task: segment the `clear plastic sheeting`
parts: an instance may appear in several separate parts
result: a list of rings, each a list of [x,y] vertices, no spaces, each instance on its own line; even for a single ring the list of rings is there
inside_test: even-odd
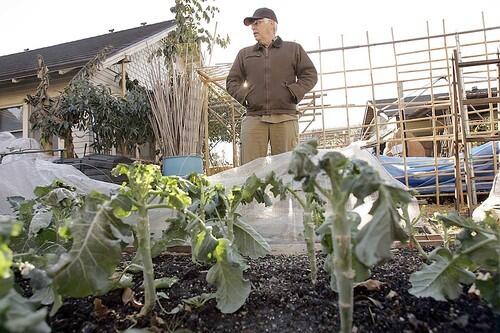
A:
[[[0,214],[11,214],[12,212],[10,205],[6,199],[11,196],[21,196],[29,200],[34,197],[33,190],[38,186],[45,186],[51,184],[54,180],[58,179],[69,185],[74,186],[80,193],[89,193],[94,190],[108,194],[119,187],[117,185],[98,181],[91,179],[70,165],[56,164],[51,162],[53,157],[43,153],[32,153],[33,151],[40,150],[40,146],[36,140],[32,139],[17,139],[11,134],[7,132],[0,132],[0,153],[3,157],[0,166]]]
[[[500,220],[500,180],[498,172],[495,176],[491,190],[487,199],[479,206],[473,211],[472,217],[474,221],[478,222],[484,220],[488,212]]]
[[[268,207],[263,204],[253,203],[241,206],[239,212],[244,220],[251,225],[270,243],[288,243],[303,242],[303,228],[302,219],[303,211],[299,204],[291,198],[281,201],[277,198],[273,199],[273,205]],[[257,159],[242,166],[219,173],[208,178],[212,184],[220,183],[228,189],[235,185],[242,185],[248,177],[255,173],[257,177],[263,178],[272,171],[286,183],[290,183],[294,189],[300,189],[300,184],[292,180],[292,176],[288,174],[288,168],[291,158],[291,152]],[[347,157],[366,161],[377,171],[382,179],[395,186],[404,189],[408,189],[388,173],[375,156],[366,151],[359,148],[360,143],[356,142],[343,149],[335,149]],[[372,203],[377,199],[375,194],[365,199],[365,203],[354,210],[360,215],[362,220],[360,228],[372,218],[369,213]],[[419,207],[415,198],[409,208],[410,218],[413,219],[419,216]],[[328,186],[329,181],[325,176],[317,179],[322,186]],[[318,159],[331,150],[320,150],[315,158]],[[354,205],[355,201],[353,197],[351,204]]]

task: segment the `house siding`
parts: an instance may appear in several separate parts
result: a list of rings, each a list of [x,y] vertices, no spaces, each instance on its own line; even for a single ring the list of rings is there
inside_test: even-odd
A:
[[[127,48],[121,53],[116,54],[108,59],[104,62],[104,68],[94,73],[90,80],[94,85],[103,85],[110,89],[111,93],[116,96],[122,96],[122,89],[120,84],[121,74],[121,65],[116,63],[125,57],[129,58],[130,62],[126,63],[125,68],[131,80],[137,79],[144,86],[147,80],[148,64],[147,59],[153,49],[156,49],[161,43],[161,39],[173,28],[173,24],[168,30],[163,30]],[[31,125],[29,121],[30,108],[25,102],[26,95],[35,93],[39,82],[36,77],[32,77],[23,79],[18,83],[14,83],[7,80],[0,82],[0,108],[16,106],[22,106],[23,110],[23,137],[33,137],[34,133],[31,130]],[[50,73],[49,95],[53,97],[57,96],[66,87],[77,72],[78,68],[69,68],[67,72],[64,68]],[[73,142],[76,154],[81,157],[85,154],[93,153],[91,146],[93,142],[93,134],[88,131],[81,131],[73,128]],[[155,150],[146,146],[140,148],[141,152],[139,156],[150,157],[147,152]],[[55,148],[63,148],[64,144],[63,140],[55,140]]]

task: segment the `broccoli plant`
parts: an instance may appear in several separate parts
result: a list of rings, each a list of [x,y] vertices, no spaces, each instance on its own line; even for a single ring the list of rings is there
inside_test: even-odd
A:
[[[178,185],[178,179],[171,177],[162,177],[158,166],[154,165],[149,165],[135,164],[132,166],[121,164],[113,170],[114,176],[125,175],[128,179],[128,183],[120,188],[120,192],[122,200],[120,205],[115,208],[115,214],[120,217],[124,217],[128,215],[133,211],[138,211],[139,220],[133,225],[137,240],[137,250],[141,260],[143,269],[145,302],[140,314],[143,315],[148,314],[153,309],[156,298],[156,292],[154,282],[154,273],[151,252],[151,236],[148,210],[159,208],[168,208],[172,209],[183,210],[191,201],[187,193],[181,190]]]
[[[315,251],[315,243],[316,237],[315,232],[316,228],[322,224],[324,220],[324,205],[326,202],[315,192],[309,192],[301,193],[302,191],[293,188],[292,184],[284,184],[282,180],[277,178],[272,171],[266,178],[266,183],[270,184],[275,197],[279,196],[281,200],[289,193],[297,202],[303,210],[304,242],[305,240],[311,274],[310,275],[312,284],[315,284],[317,280],[317,265]]]
[[[50,328],[45,321],[47,310],[44,308],[38,310],[38,304],[25,298],[14,289],[14,276],[13,269],[16,265],[13,252],[9,247],[10,242],[13,237],[17,237],[21,232],[22,227],[20,223],[9,217],[0,216],[0,332],[26,332],[43,333],[50,332]],[[25,271],[21,269],[21,274],[24,275]]]
[[[39,186],[34,189],[35,198],[28,200],[22,197],[17,196],[8,198],[15,213],[17,221],[21,223],[22,227],[22,232],[11,240],[11,248],[16,252],[19,259],[30,260],[42,260],[41,256],[52,253],[58,255],[67,250],[71,245],[71,235],[68,227],[70,223],[73,212],[81,206],[82,202],[82,194],[77,193],[75,188],[67,185],[57,179],[47,186]]]
[[[407,191],[384,182],[373,168],[363,161],[350,159],[338,152],[327,152],[320,158],[316,158],[317,150],[317,143],[312,141],[300,145],[293,151],[289,171],[294,177],[294,181],[301,181],[303,191],[307,193],[318,193],[326,202],[324,223],[315,231],[320,235],[323,248],[327,255],[324,268],[330,275],[330,287],[340,295],[338,300],[341,320],[341,332],[352,332],[353,288],[355,282],[360,282],[368,278],[370,268],[381,261],[391,257],[390,247],[394,240],[406,241],[407,235],[399,223],[403,218],[400,213],[400,209],[406,210],[411,198]],[[364,203],[365,198],[376,194],[376,198],[370,210],[371,220],[360,228],[360,217],[353,209]],[[354,205],[350,204],[352,196],[356,201]]]
[[[244,304],[250,292],[250,281],[244,278],[243,273],[247,267],[244,257],[257,258],[264,256],[269,253],[270,247],[263,237],[247,224],[238,212],[240,205],[249,203],[253,201],[263,203],[267,206],[271,204],[270,198],[266,193],[267,186],[277,181],[273,176],[269,177],[263,180],[254,175],[248,178],[242,186],[235,186],[228,191],[220,184],[210,185],[205,176],[191,175],[184,185],[192,200],[190,207],[178,217],[176,221],[172,221],[173,226],[166,235],[166,239],[173,239],[172,235],[180,235],[179,229],[187,231],[185,235],[191,242],[193,261],[213,264],[207,275],[207,282],[217,287],[215,296],[219,310],[224,313],[231,313],[236,311]],[[271,185],[271,191],[276,195],[280,195],[277,187]]]
[[[120,261],[123,247],[137,241],[137,251],[143,271],[145,301],[139,315],[143,316],[149,314],[153,309],[156,298],[154,275],[151,253],[151,240],[149,214],[150,210],[162,207],[181,210],[190,203],[190,198],[180,189],[176,178],[161,176],[159,167],[155,165],[144,165],[137,162],[130,166],[121,164],[112,171],[115,176],[123,175],[127,176],[129,182],[123,184],[118,193],[110,197],[100,193],[95,192],[85,197],[82,205],[75,213],[69,226],[73,240],[72,246],[68,253],[62,254],[58,262],[48,268],[48,272],[53,281],[54,288],[61,294],[76,297],[104,294],[117,284],[111,277]]]
[[[437,300],[455,299],[461,294],[462,285],[474,283],[483,298],[488,301],[496,312],[500,312],[500,220],[489,213],[485,220],[480,222],[475,222],[470,219],[461,217],[454,212],[447,215],[438,215],[434,218],[443,224],[445,228],[456,227],[461,229],[456,238],[454,247],[448,247],[446,243],[441,247],[435,249],[428,256],[429,263],[425,264],[420,271],[414,273],[409,277],[412,287],[408,292],[419,297],[431,297]]]
[[[217,287],[216,297],[218,309],[226,313],[234,312],[244,303],[250,291],[250,282],[242,276],[246,266],[243,256],[257,258],[267,254],[270,249],[265,240],[249,225],[243,221],[237,211],[239,205],[254,200],[269,204],[270,200],[265,191],[268,184],[254,176],[249,178],[243,186],[235,187],[227,194],[221,185],[210,186],[205,177],[192,175],[189,179],[162,176],[158,166],[135,163],[130,166],[120,164],[112,171],[115,176],[124,175],[129,179],[115,195],[109,196],[95,192],[82,198],[81,203],[73,209],[68,225],[72,243],[70,250],[62,253],[56,262],[48,262],[46,272],[55,294],[76,297],[104,294],[117,285],[117,279],[124,276],[125,271],[116,275],[116,269],[120,261],[123,248],[129,244],[136,243],[137,253],[134,262],[143,272],[144,304],[139,315],[148,315],[155,305],[156,295],[152,258],[174,243],[191,242],[194,260],[213,264],[207,276],[207,281]],[[156,209],[171,209],[164,217],[170,224],[161,239],[152,241],[150,229],[150,211]],[[175,210],[180,214],[176,219],[166,219]]]

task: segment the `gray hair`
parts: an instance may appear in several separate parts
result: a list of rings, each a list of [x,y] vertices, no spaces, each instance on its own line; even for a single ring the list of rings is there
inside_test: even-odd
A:
[[[271,19],[267,18],[262,18],[261,20],[265,22],[271,22],[274,28],[274,36],[278,35],[277,34],[278,27],[278,23],[275,21]]]

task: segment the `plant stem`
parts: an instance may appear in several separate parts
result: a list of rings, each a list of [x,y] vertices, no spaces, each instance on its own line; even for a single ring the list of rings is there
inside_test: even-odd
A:
[[[314,222],[312,216],[312,212],[304,207],[303,219],[304,229],[304,237],[306,244],[309,261],[311,272],[311,280],[312,284],[316,284],[317,278],[317,267],[314,244],[315,243],[314,226]]]
[[[144,290],[145,299],[143,308],[141,310],[139,315],[144,316],[150,313],[154,307],[156,299],[156,292],[154,282],[154,273],[151,252],[150,234],[149,217],[146,208],[143,206],[139,208],[139,220],[137,228],[138,246],[138,250],[141,256],[143,268]]]
[[[311,272],[311,281],[314,285],[317,281],[317,265],[314,246],[315,244],[315,225],[313,219],[313,215],[309,207],[312,200],[302,200],[295,190],[287,186],[286,189],[297,201],[300,205],[304,211],[303,216],[304,234],[304,238],[306,243],[307,251]]]
[[[334,250],[333,265],[339,296],[338,302],[339,306],[341,321],[341,328],[340,332],[345,333],[351,333],[352,329],[353,309],[353,281],[355,273],[352,267],[352,257],[351,234],[350,226],[345,219],[346,213],[345,205],[341,203],[334,206],[335,208],[333,212],[331,228],[332,241]]]
[[[449,250],[449,240],[448,229],[444,223],[442,224],[443,228],[443,244],[444,248],[445,248]]]
[[[413,233],[410,236],[411,240],[415,245],[417,249],[417,250],[422,258],[423,259],[427,261],[428,260],[428,256],[426,252],[425,252],[420,244]]]
[[[422,258],[422,259],[427,260],[428,256],[416,238],[415,235],[412,221],[410,219],[408,209],[408,205],[406,205],[402,207],[403,214],[403,218],[406,224],[407,228],[407,232],[410,239],[410,243],[413,242],[418,251]],[[420,215],[413,221],[417,221],[416,222],[420,219]]]
[[[227,223],[228,237],[229,240],[231,244],[233,243],[234,239],[234,227],[235,213],[231,211],[228,215]]]
[[[165,204],[150,204],[145,207],[146,209],[146,210],[162,208],[170,208],[169,205]]]

